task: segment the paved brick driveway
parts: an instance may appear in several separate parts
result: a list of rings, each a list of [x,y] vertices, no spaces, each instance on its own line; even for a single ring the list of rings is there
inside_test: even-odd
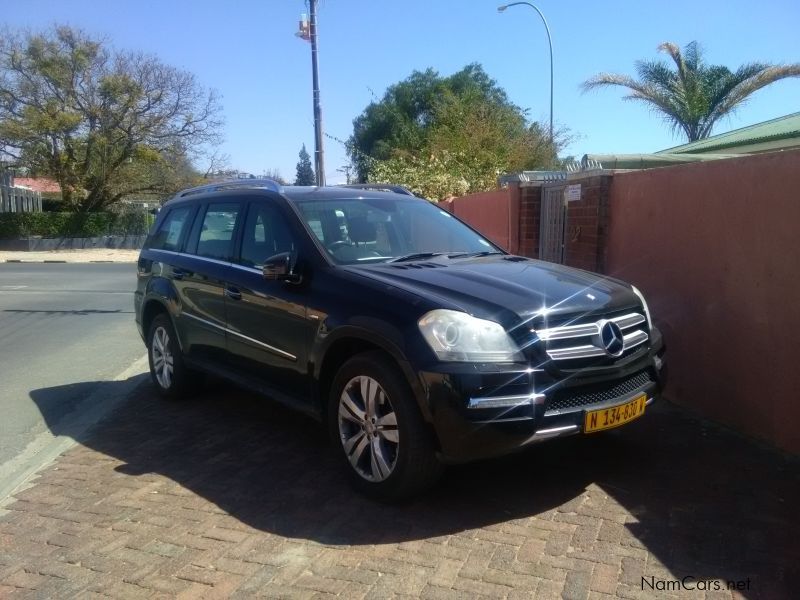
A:
[[[437,490],[412,504],[397,507],[374,504],[354,494],[340,478],[321,429],[309,420],[245,394],[232,394],[216,384],[194,403],[169,405],[152,398],[146,386],[93,433],[42,473],[33,487],[19,494],[0,523],[0,597],[220,597],[260,595],[278,597],[406,597],[444,598],[653,597],[655,592],[642,588],[642,576],[655,582],[691,576],[689,581],[751,579],[746,598],[790,598],[800,587],[800,478],[796,461],[789,461],[663,405],[634,426],[597,437],[566,439],[500,460],[451,468]],[[726,598],[732,593],[693,591],[681,594],[691,598]]]

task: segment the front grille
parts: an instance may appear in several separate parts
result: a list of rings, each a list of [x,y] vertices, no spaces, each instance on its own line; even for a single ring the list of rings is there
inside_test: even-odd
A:
[[[610,315],[605,318],[592,317],[570,321],[554,326],[535,328],[532,332],[537,339],[544,342],[547,355],[552,360],[560,363],[560,367],[569,369],[610,364],[633,353],[647,343],[649,337],[645,315],[638,312],[625,311],[621,314]],[[616,342],[617,348],[605,345],[610,340],[604,340],[604,332],[611,326],[617,326],[616,337],[622,336],[622,343]]]
[[[547,403],[546,408],[546,413],[561,412],[566,410],[609,401],[625,396],[648,384],[653,382],[650,372],[645,370],[613,385],[606,383],[593,384],[572,388],[561,389],[554,393]]]

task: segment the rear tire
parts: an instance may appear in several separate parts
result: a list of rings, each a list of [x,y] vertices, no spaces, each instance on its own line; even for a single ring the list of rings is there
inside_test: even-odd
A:
[[[160,395],[165,398],[175,400],[186,397],[190,389],[190,384],[187,369],[184,364],[183,357],[172,322],[168,315],[162,313],[156,316],[151,324],[147,338],[147,345],[151,378]]]
[[[443,466],[436,457],[436,449],[432,433],[424,422],[409,385],[396,365],[384,353],[375,351],[357,355],[347,361],[336,374],[330,392],[327,415],[330,435],[342,464],[354,486],[365,495],[384,501],[399,501],[420,493],[434,484],[443,472]]]

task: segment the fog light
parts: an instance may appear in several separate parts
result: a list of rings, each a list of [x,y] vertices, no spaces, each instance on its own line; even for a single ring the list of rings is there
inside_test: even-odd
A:
[[[659,371],[662,369],[663,363],[662,359],[660,357],[656,356],[654,358],[654,362],[655,368]]]

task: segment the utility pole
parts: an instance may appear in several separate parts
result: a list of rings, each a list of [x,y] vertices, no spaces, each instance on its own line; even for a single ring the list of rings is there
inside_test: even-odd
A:
[[[317,184],[319,186],[325,186],[325,180],[323,139],[318,67],[317,24],[316,18],[317,12],[317,0],[309,0],[309,11],[310,15],[309,32],[312,54],[313,105],[315,136],[315,169]]]

